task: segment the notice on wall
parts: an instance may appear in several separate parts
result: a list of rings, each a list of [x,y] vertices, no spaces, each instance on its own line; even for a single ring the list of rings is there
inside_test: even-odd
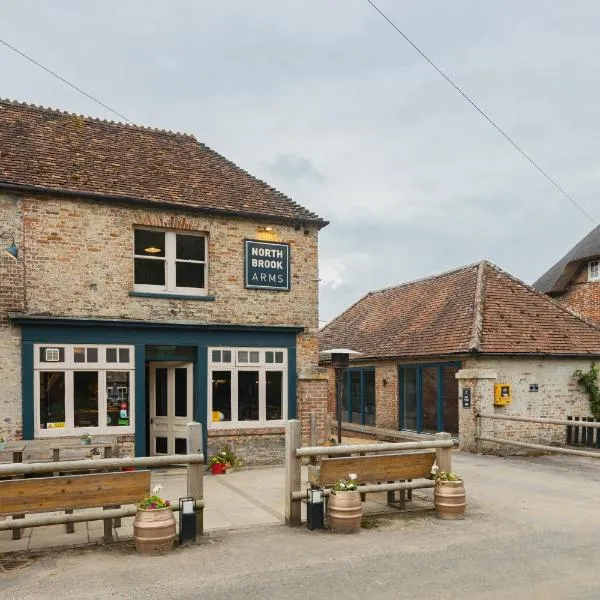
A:
[[[285,291],[290,291],[290,244],[264,242],[245,240],[245,288]]]

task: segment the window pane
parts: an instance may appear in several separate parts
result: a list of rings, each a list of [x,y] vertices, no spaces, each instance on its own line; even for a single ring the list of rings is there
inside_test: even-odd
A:
[[[98,361],[98,349],[96,348],[87,348],[87,362],[93,363],[97,363]]]
[[[266,371],[266,419],[270,420],[283,419],[283,373],[280,371]]]
[[[48,347],[40,347],[40,362],[64,362],[64,348]]]
[[[156,437],[155,442],[155,453],[158,454],[167,454],[168,452],[168,441],[166,437]]]
[[[239,351],[238,354],[238,362],[243,363],[247,363],[248,361],[248,352],[246,351]]]
[[[83,347],[77,347],[73,349],[73,355],[75,364],[76,363],[85,363],[86,358],[85,353],[85,348]]]
[[[116,363],[117,361],[117,349],[115,348],[107,348],[106,351],[106,362],[111,363]]]
[[[232,354],[231,351],[227,350],[225,351],[223,351],[223,360],[221,360],[225,363],[231,363],[232,358]]]
[[[73,374],[73,392],[74,414],[74,427],[97,427],[99,423],[98,420],[98,371],[75,371]]]
[[[439,384],[438,377],[438,367],[427,367],[422,369],[422,393],[423,415],[423,430],[430,432],[438,432],[438,427],[437,421],[438,389]]]
[[[250,354],[249,358],[250,362],[254,363],[258,363],[260,360],[260,353],[257,351],[251,351]]]
[[[155,372],[155,416],[159,417],[162,416],[167,416],[167,368],[158,368]]]
[[[403,370],[404,376],[404,387],[403,410],[403,423],[402,428],[416,431],[417,427],[416,416],[417,418],[417,372],[416,368],[407,368]]]
[[[277,363],[281,363],[285,362],[283,360],[284,353],[282,352],[276,352],[275,355],[275,362]]]
[[[455,366],[451,366],[442,368],[443,378],[443,425],[442,430],[454,435],[458,435],[459,419],[458,381],[455,376],[458,370]]]
[[[349,420],[353,423],[361,424],[361,375],[360,370],[351,369],[350,372],[350,400],[351,404],[350,409],[350,415]]]
[[[146,230],[136,229],[134,233],[134,254],[141,256],[148,256],[165,257],[165,232]]]
[[[124,371],[106,372],[107,395],[107,417],[106,422],[108,426],[128,426],[130,422],[130,373]]]
[[[238,421],[259,420],[259,373],[256,371],[240,371],[238,374]]]
[[[65,372],[40,372],[40,387],[39,391],[40,403],[40,421],[39,425],[41,429],[60,427],[65,427]]]
[[[129,363],[130,358],[129,355],[129,349],[127,348],[119,348],[119,362],[122,363]]]
[[[204,274],[205,268],[204,264],[192,263],[176,262],[176,287],[203,288],[205,280]]]
[[[268,363],[273,363],[274,361],[274,353],[269,351],[265,353],[265,362]]]
[[[223,421],[231,421],[231,371],[212,371],[212,421],[216,422]]]
[[[187,377],[188,373],[186,368],[175,368],[175,417],[184,417],[188,416],[187,411],[188,390],[187,381]]]
[[[187,454],[187,439],[183,438],[175,438],[175,454]]]
[[[176,239],[176,259],[203,261],[205,260],[205,238],[201,236],[194,236],[177,234]]]
[[[364,416],[364,424],[375,426],[376,422],[375,383],[375,372],[372,370],[365,370],[363,373],[363,394]]]
[[[215,362],[221,362],[221,351],[219,350],[213,350],[212,353],[212,361]]]
[[[153,260],[136,258],[134,261],[134,283],[142,285],[165,285],[165,260]]]

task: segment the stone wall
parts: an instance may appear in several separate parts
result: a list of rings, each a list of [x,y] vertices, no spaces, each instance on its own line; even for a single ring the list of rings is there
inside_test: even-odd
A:
[[[460,408],[460,432],[459,441],[461,449],[502,454],[519,454],[528,452],[518,447],[476,442],[476,413],[512,416],[565,419],[569,416],[591,416],[588,398],[580,389],[572,374],[578,369],[588,370],[592,361],[584,359],[561,359],[528,357],[466,359],[458,376],[460,397],[464,387],[472,389],[472,404],[470,409]],[[481,435],[542,444],[565,444],[566,426],[538,425],[526,423],[482,419]],[[494,384],[511,384],[512,404],[500,407],[494,406]],[[538,392],[530,391],[530,384],[537,384]]]
[[[21,434],[21,356],[19,330],[8,325],[7,312],[79,318],[108,318],[153,321],[183,321],[251,325],[296,325],[305,329],[297,338],[297,372],[300,379],[309,382],[314,378],[318,383],[298,386],[299,412],[307,414],[302,405],[313,406],[319,393],[311,389],[320,387],[318,368],[318,229],[312,224],[300,228],[273,223],[266,219],[261,223],[243,219],[206,217],[197,213],[162,208],[158,209],[106,204],[96,201],[30,196],[18,197],[0,193],[0,230],[14,232],[21,258],[16,262],[7,257],[0,259],[0,403],[1,410],[0,435],[17,440]],[[133,297],[133,230],[136,226],[174,230],[204,232],[208,237],[208,261],[207,294],[215,299],[211,301]],[[264,238],[264,225],[272,227],[268,241],[289,243],[291,258],[291,292],[282,292],[244,289],[244,240]],[[323,420],[324,406],[318,419]]]

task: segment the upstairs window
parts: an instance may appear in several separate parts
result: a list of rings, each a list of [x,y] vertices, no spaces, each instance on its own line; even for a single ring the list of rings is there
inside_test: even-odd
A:
[[[201,234],[187,234],[154,230],[134,229],[134,287],[136,291],[158,292],[178,294],[205,295],[207,290],[206,282],[207,270],[207,238]]]
[[[593,260],[588,263],[588,281],[592,281],[600,279],[600,260]]]

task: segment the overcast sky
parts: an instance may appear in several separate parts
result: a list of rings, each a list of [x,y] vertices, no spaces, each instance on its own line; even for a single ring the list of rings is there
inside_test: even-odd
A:
[[[190,133],[331,222],[320,237],[321,320],[328,321],[368,291],[447,270],[485,258],[531,283],[594,226],[528,164],[364,0],[198,0],[83,2],[76,0],[3,2],[0,12],[0,36],[137,123]],[[556,179],[595,219],[599,217],[597,195],[600,188],[600,83],[597,60],[600,50],[600,4],[593,0],[550,2],[542,0],[378,0],[379,7]],[[0,45],[0,96],[111,119],[115,116]]]

